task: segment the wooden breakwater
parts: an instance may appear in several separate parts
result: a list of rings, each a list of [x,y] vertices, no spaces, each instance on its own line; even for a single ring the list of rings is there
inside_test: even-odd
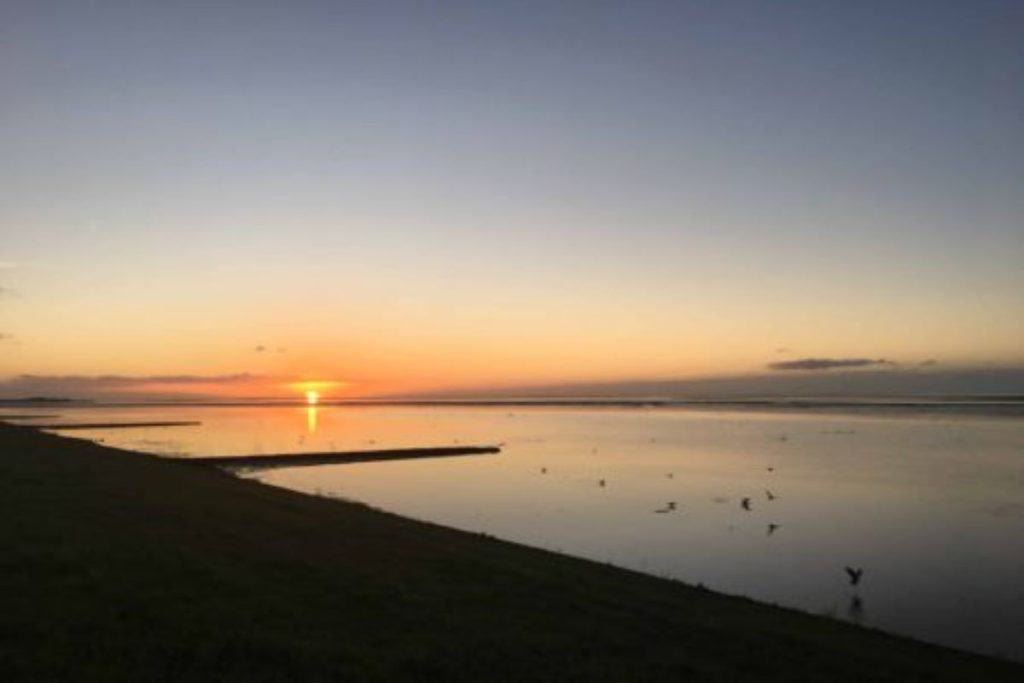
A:
[[[496,446],[464,446],[460,447],[430,447],[359,451],[324,452],[316,453],[292,453],[268,455],[187,457],[178,459],[180,463],[228,467],[258,468],[310,466],[332,464],[345,464],[441,457],[478,455],[500,453],[500,448]]]

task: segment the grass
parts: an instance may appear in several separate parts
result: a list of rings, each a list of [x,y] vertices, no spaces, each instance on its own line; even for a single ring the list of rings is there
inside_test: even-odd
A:
[[[1024,667],[929,645],[636,573],[401,518],[356,504],[306,496],[231,477],[219,470],[190,466],[17,427],[0,425],[0,677],[4,680],[504,680],[857,680],[927,681],[1024,680]]]

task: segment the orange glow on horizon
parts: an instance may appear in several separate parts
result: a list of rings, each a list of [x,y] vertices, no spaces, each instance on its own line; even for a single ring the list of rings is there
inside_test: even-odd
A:
[[[307,405],[315,405],[319,403],[324,399],[327,392],[336,392],[348,386],[348,383],[339,381],[329,380],[304,380],[300,381],[295,381],[282,384],[277,384],[277,388],[284,388],[298,393],[303,396]]]

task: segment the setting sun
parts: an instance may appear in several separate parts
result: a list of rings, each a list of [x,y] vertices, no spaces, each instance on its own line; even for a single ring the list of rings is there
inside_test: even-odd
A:
[[[320,396],[318,392],[311,390],[307,390],[305,394],[307,405],[316,405],[319,401]]]

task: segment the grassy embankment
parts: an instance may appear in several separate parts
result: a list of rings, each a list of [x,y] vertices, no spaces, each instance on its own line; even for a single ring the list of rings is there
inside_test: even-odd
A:
[[[0,675],[3,679],[244,680],[293,679],[524,680],[1024,680],[1024,667],[993,661],[643,575],[409,520],[354,504],[306,496],[237,479],[215,469],[187,465],[0,424],[0,596]]]

